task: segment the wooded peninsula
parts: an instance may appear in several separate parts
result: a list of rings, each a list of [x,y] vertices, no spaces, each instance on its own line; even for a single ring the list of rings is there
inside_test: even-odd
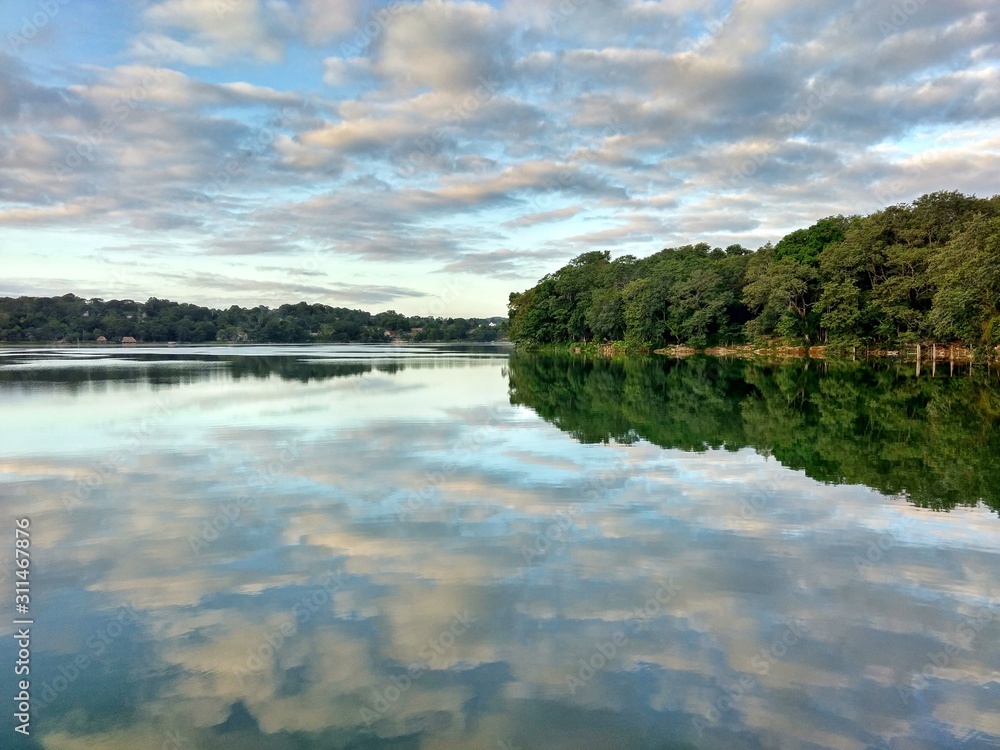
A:
[[[721,248],[702,243],[667,249],[641,259],[628,255],[612,259],[607,251],[586,252],[524,292],[509,295],[510,340],[528,347],[577,343],[614,343],[629,351],[646,351],[677,344],[699,349],[750,343],[796,346],[828,345],[831,350],[859,347],[889,349],[917,343],[957,343],[979,350],[1000,345],[1000,194],[987,199],[939,191],[907,204],[894,205],[866,216],[831,216],[785,236],[775,245],[768,243],[754,252],[738,244]]]
[[[36,297],[0,298],[0,342],[19,343],[200,343],[215,342],[238,343],[274,343],[347,342],[370,343],[452,341],[491,342],[503,337],[507,322],[502,317],[484,318],[450,318],[402,315],[392,310],[375,314],[364,311],[303,302],[283,305],[275,309],[264,306],[245,308],[234,305],[224,310],[154,298],[145,301],[86,299],[70,293],[59,297]]]

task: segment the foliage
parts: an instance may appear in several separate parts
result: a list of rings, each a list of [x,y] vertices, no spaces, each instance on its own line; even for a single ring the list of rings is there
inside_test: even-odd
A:
[[[1000,195],[984,200],[955,192],[938,192],[864,216],[832,216],[785,235],[775,246],[768,243],[753,253],[738,245],[714,249],[703,243],[665,250],[638,260],[630,255],[612,261],[608,252],[585,253],[523,293],[510,294],[510,338],[520,344],[539,345],[571,341],[625,341],[631,350],[646,350],[669,344],[686,344],[698,347],[773,338],[806,344],[828,343],[838,346],[869,344],[885,346],[930,340],[958,341],[971,346],[1000,344]]]
[[[143,303],[127,300],[84,299],[68,293],[61,297],[44,298],[34,297],[0,298],[0,342],[94,342],[101,337],[114,342],[130,336],[141,342],[201,343],[214,341],[240,343],[387,342],[392,340],[488,342],[498,340],[506,333],[507,322],[503,319],[408,317],[391,310],[373,315],[364,311],[303,302],[283,305],[273,310],[264,306],[247,309],[235,306],[222,310],[152,298]]]
[[[746,250],[737,244],[723,251],[703,244],[666,250],[641,260],[628,255],[611,261],[609,252],[583,254],[560,270],[543,278],[535,287],[510,297],[509,314],[511,339],[531,346],[570,341],[612,341],[624,339],[631,349],[651,348],[679,341],[691,341],[705,344],[739,339],[747,313],[739,299],[741,280],[749,259]]]

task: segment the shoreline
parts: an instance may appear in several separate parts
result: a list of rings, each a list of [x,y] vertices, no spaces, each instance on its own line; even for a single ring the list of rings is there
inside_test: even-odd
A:
[[[571,354],[609,357],[623,355],[655,354],[679,359],[699,355],[736,358],[803,359],[850,361],[861,361],[871,359],[897,359],[908,362],[972,364],[997,364],[1000,360],[1000,346],[990,350],[976,350],[960,344],[943,344],[934,342],[929,344],[909,344],[894,348],[871,348],[857,347],[831,349],[828,345],[810,346],[773,346],[748,344],[744,345],[710,347],[703,349],[682,345],[672,345],[642,352],[628,352],[621,343],[601,344],[567,344],[564,349],[538,347],[538,351],[564,351]]]
[[[247,348],[269,346],[344,346],[348,345],[391,346],[451,345],[513,347],[513,343],[509,341],[480,342],[461,340],[443,340],[439,341],[339,342],[223,342],[219,341],[203,342],[149,342],[123,343],[117,342],[99,343],[91,341],[75,343],[67,342],[8,342],[0,341],[0,349],[7,348],[29,349],[33,348],[70,349],[127,350],[149,348],[229,347],[243,347]]]

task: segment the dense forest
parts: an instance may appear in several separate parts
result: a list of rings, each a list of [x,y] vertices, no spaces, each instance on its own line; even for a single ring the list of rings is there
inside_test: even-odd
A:
[[[1000,421],[1000,385],[995,370],[965,367],[955,377],[915,377],[915,369],[888,363],[872,366],[847,361],[821,362],[801,360],[778,364],[697,356],[681,360],[645,357],[590,358],[516,351],[508,363],[510,403],[527,406],[583,443],[648,441],[662,447],[694,451],[721,448],[733,451],[749,446],[818,481],[865,485],[888,495],[901,495],[918,506],[944,510],[983,503],[1000,512]]]
[[[973,347],[1000,345],[1000,195],[985,200],[955,192],[939,192],[865,216],[831,216],[753,251],[735,243],[724,249],[702,243],[664,250],[642,259],[627,255],[612,260],[608,251],[587,252],[523,292],[509,295],[510,340],[533,346],[564,342],[623,341],[630,350],[646,350],[676,343],[699,347],[762,341],[792,344],[889,347],[918,342],[958,342]]]
[[[152,298],[146,301],[87,299],[69,294],[59,297],[34,297],[0,298],[0,342],[95,342],[101,339],[116,343],[129,336],[141,342],[201,343],[206,342],[267,343],[431,341],[457,341],[490,342],[505,336],[507,324],[503,318],[454,318],[410,317],[391,311],[374,314],[363,311],[302,302],[273,309],[263,306],[248,309],[235,306],[222,310]]]

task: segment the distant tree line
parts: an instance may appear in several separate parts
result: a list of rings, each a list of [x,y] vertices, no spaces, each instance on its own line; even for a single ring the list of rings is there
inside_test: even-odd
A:
[[[624,341],[629,349],[644,350],[677,343],[700,347],[765,340],[808,345],[819,344],[889,346],[925,341],[960,342],[972,347],[1000,345],[1000,195],[985,200],[955,192],[938,192],[864,216],[831,216],[787,235],[775,245],[768,243],[754,252],[737,244],[715,249],[704,243],[668,249],[641,259],[628,255],[611,260],[608,251],[587,252],[523,292],[509,295],[510,338],[517,343],[532,345],[583,341]]]
[[[302,302],[273,309],[263,306],[244,308],[235,305],[223,310],[153,298],[146,301],[86,299],[70,294],[57,297],[36,297],[0,298],[0,342],[93,342],[103,338],[110,342],[118,342],[129,336],[141,342],[203,343],[207,342],[262,343],[435,341],[491,342],[505,337],[507,321],[502,318],[458,318],[408,317],[391,310],[375,314],[363,311]]]

